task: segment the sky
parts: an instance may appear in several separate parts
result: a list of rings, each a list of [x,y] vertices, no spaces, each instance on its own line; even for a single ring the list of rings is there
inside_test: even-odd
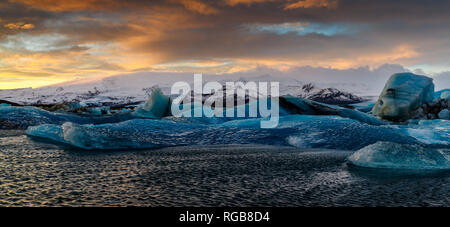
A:
[[[0,89],[43,86],[83,78],[93,78],[118,74],[138,72],[190,72],[214,74],[229,74],[249,71],[264,67],[284,72],[300,68],[321,68],[341,70],[364,68],[376,68],[386,64],[398,64],[410,70],[435,75],[449,73],[450,67],[450,0],[420,0],[213,0],[22,0],[0,0]]]

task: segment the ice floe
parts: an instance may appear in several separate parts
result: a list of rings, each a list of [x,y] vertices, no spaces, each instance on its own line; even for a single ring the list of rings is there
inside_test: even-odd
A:
[[[27,135],[42,137],[69,144],[86,149],[112,149],[135,148],[147,148],[188,145],[245,144],[289,145],[303,147],[355,150],[379,141],[389,141],[412,144],[419,143],[415,139],[403,134],[397,129],[373,126],[349,119],[333,116],[288,115],[280,118],[278,127],[271,129],[260,128],[260,118],[229,121],[221,124],[201,124],[178,122],[165,119],[160,120],[146,119],[136,119],[118,123],[94,125],[80,125],[72,123],[66,123],[61,126],[57,125],[43,125],[31,127],[27,130]]]
[[[428,148],[423,146],[410,144],[400,144],[389,142],[377,142],[377,143],[367,146],[357,151],[348,158],[349,162],[354,165],[362,167],[377,168],[400,169],[450,169],[450,148]]]

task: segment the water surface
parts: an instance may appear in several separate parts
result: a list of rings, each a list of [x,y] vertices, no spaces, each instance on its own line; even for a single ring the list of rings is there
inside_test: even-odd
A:
[[[121,151],[84,151],[63,145],[50,143],[29,138],[22,131],[0,130],[0,206],[450,206],[450,175],[446,172],[396,172],[353,168],[346,165],[346,157],[353,152],[345,151],[312,149],[308,150],[290,147],[250,145],[202,146],[177,147],[151,150]]]

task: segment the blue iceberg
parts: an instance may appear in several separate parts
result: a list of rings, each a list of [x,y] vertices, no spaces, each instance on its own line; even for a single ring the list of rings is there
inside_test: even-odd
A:
[[[398,169],[425,170],[431,170],[450,169],[450,148],[428,148],[420,145],[400,144],[389,142],[378,142],[376,143],[365,147],[357,151],[348,158],[350,164],[362,167],[375,168]]]
[[[437,91],[435,92],[434,97],[436,99],[444,99],[449,100],[450,96],[450,89],[442,89],[444,90]]]
[[[134,115],[138,117],[151,118],[160,118],[171,115],[170,114],[170,109],[171,101],[170,97],[167,96],[162,93],[161,89],[157,88],[151,93],[151,94],[148,100],[144,105],[144,106],[138,108],[133,114]]]
[[[434,88],[433,79],[425,76],[417,75],[410,73],[399,73],[391,76],[387,82],[381,94],[372,111],[374,115],[384,119],[399,121],[407,120],[411,118],[413,112],[423,104],[429,103],[433,101],[435,93],[434,92]]]
[[[368,100],[370,101],[365,101],[360,103],[350,104],[349,105],[357,110],[362,112],[367,113],[371,112],[374,106],[376,101],[372,100]]]
[[[385,125],[389,123],[385,122],[378,119],[372,115],[359,111],[333,105],[326,104],[306,99],[299,98],[297,97],[285,96],[280,98],[280,105],[282,109],[291,114],[297,114],[320,115],[335,115],[355,120],[372,125]]]
[[[248,119],[228,121],[221,124],[201,124],[178,122],[167,119],[156,120],[152,119],[135,119],[118,123],[114,123],[94,125],[82,125],[71,123],[65,123],[61,126],[49,124],[31,127],[27,131],[27,135],[41,137],[68,144],[85,149],[107,149],[152,148],[173,146],[194,145],[246,144],[281,145],[288,145],[302,147],[355,150],[379,141],[390,141],[400,143],[418,144],[419,142],[413,138],[403,134],[397,129],[373,126],[349,119],[333,116],[288,115],[280,118],[279,127],[268,129],[260,128],[260,122],[263,118]]]
[[[127,120],[133,118],[130,114],[120,114],[113,116],[97,117],[93,117],[81,116],[73,114],[67,113],[57,113],[51,112],[35,107],[24,107],[4,106],[0,106],[0,129],[25,129],[31,126],[46,124],[62,124],[65,122],[71,122],[79,124],[101,124],[113,122],[118,122]]]
[[[399,129],[405,134],[415,138],[424,144],[449,145],[450,145],[450,121],[446,120],[420,120],[420,121],[406,125],[392,125],[391,127]]]

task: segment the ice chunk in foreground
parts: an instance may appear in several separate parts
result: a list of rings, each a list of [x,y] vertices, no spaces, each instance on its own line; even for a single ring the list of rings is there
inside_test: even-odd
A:
[[[260,122],[265,119],[259,118],[229,121],[222,124],[203,124],[176,122],[169,120],[136,119],[118,123],[95,125],[79,125],[71,123],[66,123],[61,126],[51,125],[45,125],[30,127],[27,131],[27,135],[42,137],[69,144],[86,149],[113,149],[136,148],[147,148],[192,145],[245,144],[289,145],[301,147],[355,150],[379,141],[391,141],[399,143],[419,143],[414,138],[404,135],[397,129],[373,126],[356,121],[335,116],[288,115],[280,118],[278,127],[271,129],[260,128]]]
[[[381,118],[391,120],[401,121],[409,119],[411,116],[411,112],[419,108],[421,104],[432,102],[434,97],[434,87],[433,80],[429,77],[417,75],[410,73],[399,73],[391,76],[387,82],[381,94],[372,111],[373,114]]]
[[[377,143],[367,146],[359,150],[349,157],[348,161],[352,164],[357,166],[375,168],[406,169],[450,169],[450,149],[432,149],[417,145],[404,144],[400,144],[389,142],[377,142]]]
[[[61,126],[47,125],[43,125],[31,127],[27,130],[27,135],[42,137],[69,144],[78,147],[86,149],[117,149],[140,148],[148,148],[191,145],[237,144],[254,144],[258,143],[280,145],[285,143],[281,134],[277,135],[273,135],[268,131],[263,131],[249,129],[245,130],[235,128],[219,127],[213,127],[203,124],[190,124],[177,122],[173,122],[166,120],[136,119],[115,124],[93,125],[79,125],[71,123],[66,123]],[[55,133],[55,127],[59,127],[62,133]],[[54,138],[56,134],[59,138]]]

